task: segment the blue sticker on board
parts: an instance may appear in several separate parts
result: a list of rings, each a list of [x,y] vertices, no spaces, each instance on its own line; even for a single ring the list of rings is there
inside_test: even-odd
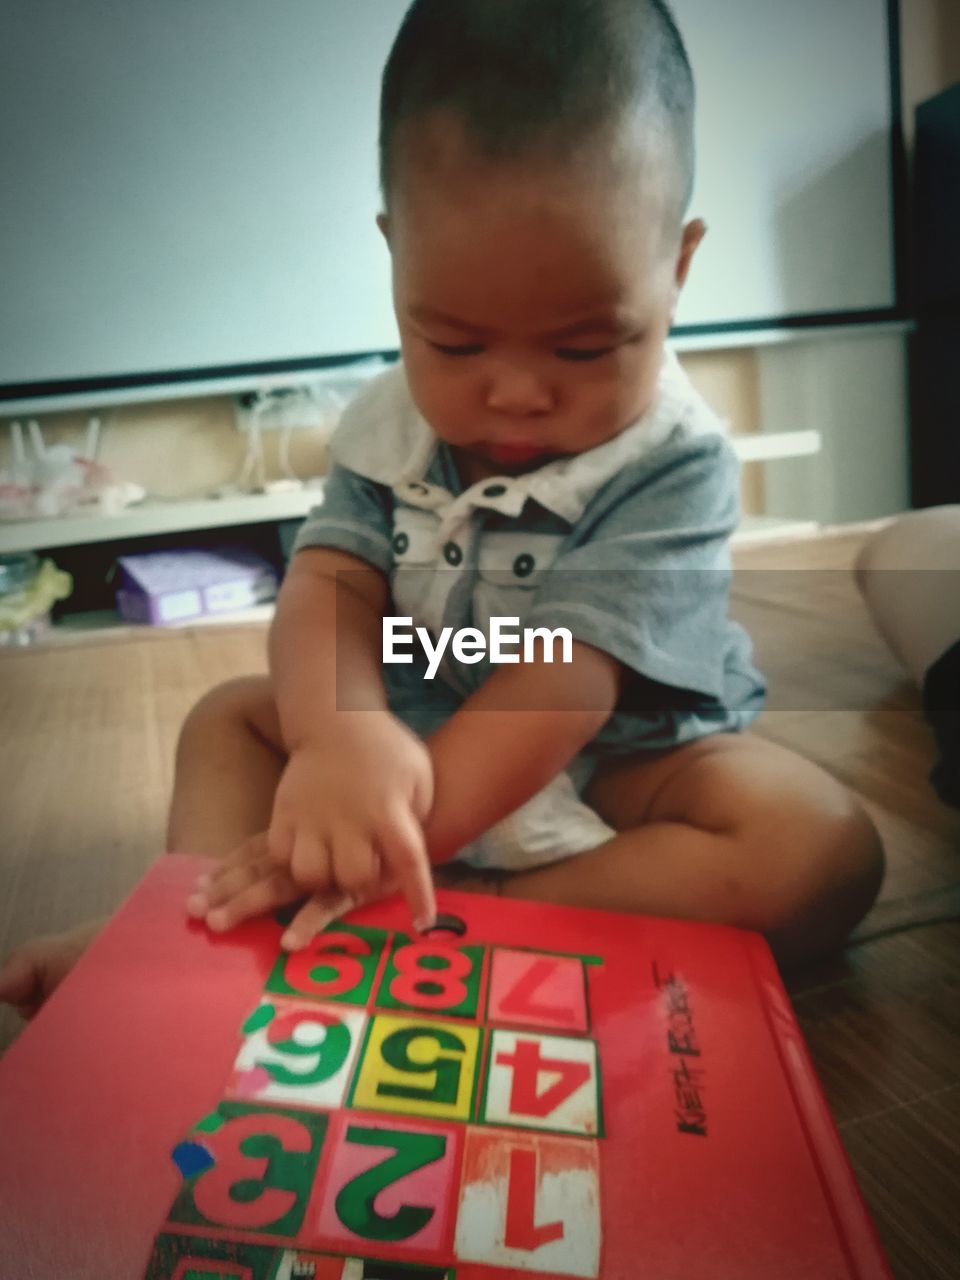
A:
[[[214,1158],[207,1148],[197,1142],[182,1142],[175,1147],[172,1153],[172,1159],[185,1179],[211,1168],[215,1163]]]

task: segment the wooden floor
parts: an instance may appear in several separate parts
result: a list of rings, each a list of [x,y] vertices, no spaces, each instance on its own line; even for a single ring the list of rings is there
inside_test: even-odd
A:
[[[818,761],[860,794],[883,832],[890,866],[880,902],[866,922],[859,941],[830,962],[787,976],[789,989],[838,1125],[899,1280],[951,1280],[960,1273],[958,1150],[960,1146],[960,814],[940,805],[926,782],[933,749],[916,694],[875,636],[852,584],[849,568],[863,534],[843,533],[813,541],[739,552],[733,611],[749,628],[771,685],[771,701],[757,731]],[[219,680],[266,666],[262,627],[150,632],[135,639],[102,639],[48,652],[0,652],[0,954],[37,932],[62,929],[115,907],[160,851],[177,728],[197,696]],[[16,1035],[15,1018],[0,1012],[0,1049]]]

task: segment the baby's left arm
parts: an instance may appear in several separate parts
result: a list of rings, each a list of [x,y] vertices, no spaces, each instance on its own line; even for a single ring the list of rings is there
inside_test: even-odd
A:
[[[589,644],[573,641],[571,663],[547,663],[542,660],[504,667],[495,672],[427,742],[434,766],[434,803],[424,830],[429,856],[434,865],[445,861],[531,797],[563,770],[612,715],[618,696],[623,668],[614,658]]]

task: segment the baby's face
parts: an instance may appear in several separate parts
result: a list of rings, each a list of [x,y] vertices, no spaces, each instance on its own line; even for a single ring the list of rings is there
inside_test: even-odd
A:
[[[392,253],[394,296],[406,372],[415,403],[436,434],[453,447],[467,483],[492,474],[527,472],[556,456],[578,454],[614,437],[648,408],[655,393],[664,342],[690,259],[704,231],[698,222],[668,237],[661,206],[639,194],[637,184],[544,167],[535,169],[462,163],[433,170],[418,166],[392,199],[389,219],[380,219]]]

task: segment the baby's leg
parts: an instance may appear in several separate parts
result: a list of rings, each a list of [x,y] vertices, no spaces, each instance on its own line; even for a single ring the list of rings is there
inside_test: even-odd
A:
[[[780,960],[796,960],[837,946],[872,905],[884,874],[882,847],[870,819],[847,790],[817,766],[772,743],[745,734],[712,736],[650,759],[634,756],[608,768],[592,782],[585,798],[619,834],[596,849],[544,867],[505,878],[501,892],[509,896],[742,926],[764,932]]]
[[[185,721],[179,740],[167,840],[168,851],[215,856],[227,855],[249,837],[265,831],[270,823],[274,794],[286,761],[271,685],[266,675],[239,678],[216,687],[198,702]]]

